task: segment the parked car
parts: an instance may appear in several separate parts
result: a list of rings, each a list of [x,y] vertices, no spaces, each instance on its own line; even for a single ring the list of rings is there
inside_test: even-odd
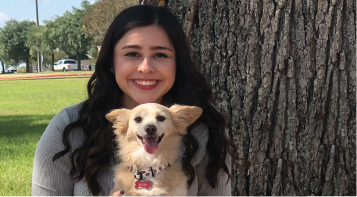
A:
[[[5,68],[5,73],[17,73],[17,70],[13,67],[8,67],[10,68]],[[2,70],[2,66],[0,66],[0,73],[4,72]]]
[[[71,70],[77,70],[78,66],[77,65],[77,61],[72,59],[63,59],[59,60],[55,65],[54,63],[54,71],[63,71],[63,72]]]

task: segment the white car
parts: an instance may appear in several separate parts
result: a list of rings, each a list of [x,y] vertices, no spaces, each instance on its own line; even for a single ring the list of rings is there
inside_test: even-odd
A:
[[[78,68],[77,61],[72,59],[63,59],[59,60],[55,65],[54,63],[54,71],[62,71],[64,72],[70,70],[77,70]]]

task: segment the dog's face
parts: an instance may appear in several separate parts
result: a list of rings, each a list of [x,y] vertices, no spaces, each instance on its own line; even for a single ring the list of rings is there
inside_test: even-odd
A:
[[[186,134],[186,128],[194,122],[202,113],[202,109],[194,106],[188,106],[174,105],[170,108],[154,103],[146,103],[138,106],[131,110],[125,109],[120,109],[114,110],[107,114],[106,117],[114,126],[116,135],[121,136],[125,136],[126,141],[143,147],[147,153],[153,154],[157,152],[161,142],[173,135]]]

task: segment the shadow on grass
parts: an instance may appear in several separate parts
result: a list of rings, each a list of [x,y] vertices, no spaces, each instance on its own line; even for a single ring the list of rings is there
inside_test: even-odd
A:
[[[5,196],[12,195],[18,196],[20,195],[31,196],[31,183],[33,160],[35,152],[39,139],[46,128],[53,115],[10,115],[6,116],[0,115],[0,172],[1,170],[0,178],[2,182],[0,184],[0,196]]]
[[[31,138],[38,138],[38,141],[46,128],[49,122],[53,117],[55,115],[19,115],[1,116],[0,114],[0,138],[22,138],[26,136],[31,136]]]

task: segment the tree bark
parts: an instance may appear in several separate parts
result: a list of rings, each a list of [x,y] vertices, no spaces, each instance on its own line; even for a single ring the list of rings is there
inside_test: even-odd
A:
[[[352,0],[275,0],[200,0],[191,33],[191,43],[195,59],[205,77],[213,88],[214,96],[217,106],[227,119],[227,128],[232,130],[234,141],[238,147],[239,157],[248,159],[251,164],[244,169],[233,167],[232,195],[239,195],[356,195],[356,26],[356,2]],[[189,21],[192,0],[167,0],[167,6],[178,18],[185,30]]]

